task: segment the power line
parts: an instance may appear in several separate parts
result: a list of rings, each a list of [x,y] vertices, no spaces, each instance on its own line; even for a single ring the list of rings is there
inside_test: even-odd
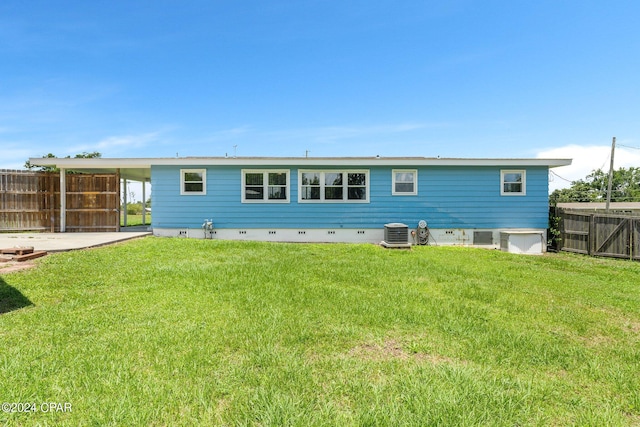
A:
[[[638,150],[640,150],[640,147],[636,147],[620,144],[616,144],[620,147],[622,147]]]
[[[555,171],[550,170],[550,173],[563,180],[567,182],[571,183],[574,181],[565,178],[561,176],[554,172]]]

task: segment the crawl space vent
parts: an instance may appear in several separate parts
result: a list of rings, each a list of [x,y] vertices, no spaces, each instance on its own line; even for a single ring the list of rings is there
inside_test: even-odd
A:
[[[493,233],[490,231],[474,231],[473,238],[473,244],[476,245],[492,245],[493,243]]]

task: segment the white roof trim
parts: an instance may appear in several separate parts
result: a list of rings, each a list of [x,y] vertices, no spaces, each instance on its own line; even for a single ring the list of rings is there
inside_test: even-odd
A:
[[[221,166],[226,165],[249,166],[365,166],[400,166],[405,167],[430,166],[541,166],[556,167],[570,165],[573,160],[567,159],[516,158],[512,159],[504,158],[437,158],[415,157],[325,157],[321,158],[289,157],[180,157],[176,158],[93,158],[89,159],[79,158],[32,158],[28,160],[33,164],[40,166],[53,166],[66,169],[111,169],[115,168],[138,169],[147,169],[154,165],[185,166]]]

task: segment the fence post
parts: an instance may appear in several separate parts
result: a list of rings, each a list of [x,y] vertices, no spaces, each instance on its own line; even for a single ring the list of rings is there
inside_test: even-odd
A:
[[[596,238],[595,233],[596,235],[595,224],[595,214],[591,214],[589,219],[589,223],[588,246],[588,253],[591,257],[595,253],[596,245]]]
[[[55,186],[54,179],[55,175],[51,172],[47,172],[46,176],[48,184],[49,211],[50,232],[53,233],[55,232]]]
[[[629,246],[630,260],[633,261],[634,257],[634,242],[635,224],[635,220],[630,218],[629,221]]]

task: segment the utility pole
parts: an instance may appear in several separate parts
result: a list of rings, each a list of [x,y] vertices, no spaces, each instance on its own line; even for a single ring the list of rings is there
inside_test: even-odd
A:
[[[616,137],[613,137],[612,142],[611,152],[610,159],[610,166],[608,178],[607,196],[606,203],[606,211],[608,214],[610,207],[611,195],[612,189],[613,171],[614,165],[614,161],[615,147]]]

